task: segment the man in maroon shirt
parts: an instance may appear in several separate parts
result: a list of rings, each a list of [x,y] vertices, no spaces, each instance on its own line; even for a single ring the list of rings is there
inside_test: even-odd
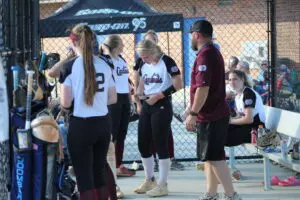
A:
[[[224,147],[229,121],[229,109],[225,101],[225,74],[223,57],[219,51],[213,46],[212,39],[213,28],[210,22],[203,20],[199,20],[193,24],[190,31],[192,35],[192,46],[193,50],[197,51],[197,56],[193,67],[191,76],[190,99],[190,111],[186,121],[186,128],[190,131],[197,130],[200,142],[199,143],[200,159],[205,162],[205,170],[207,185],[207,192],[199,199],[204,200],[214,200],[218,198],[217,191],[218,183],[222,184],[225,192],[225,199],[240,199],[234,190],[230,173],[227,165],[224,159],[225,155]]]

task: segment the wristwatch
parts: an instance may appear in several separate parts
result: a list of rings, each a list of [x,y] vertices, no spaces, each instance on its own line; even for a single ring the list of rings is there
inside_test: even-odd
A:
[[[192,116],[198,116],[198,113],[191,111],[188,113]]]

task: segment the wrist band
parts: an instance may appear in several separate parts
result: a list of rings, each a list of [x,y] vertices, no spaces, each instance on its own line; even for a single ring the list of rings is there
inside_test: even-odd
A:
[[[172,95],[171,94],[176,92],[176,90],[174,86],[173,85],[171,86],[164,91],[161,93],[163,93],[165,97]]]
[[[192,116],[198,116],[198,113],[191,111],[188,113]]]

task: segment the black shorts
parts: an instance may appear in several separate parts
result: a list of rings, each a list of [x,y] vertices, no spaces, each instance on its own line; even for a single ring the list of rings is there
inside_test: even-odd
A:
[[[246,143],[251,143],[251,131],[253,126],[251,125],[229,125],[226,141],[225,146],[231,147],[233,146],[237,146]]]
[[[228,128],[229,122],[229,116],[216,121],[205,123],[201,123],[197,124],[198,144],[198,152],[197,152],[200,160],[205,161],[217,161],[224,160],[225,158],[225,154],[224,147]]]

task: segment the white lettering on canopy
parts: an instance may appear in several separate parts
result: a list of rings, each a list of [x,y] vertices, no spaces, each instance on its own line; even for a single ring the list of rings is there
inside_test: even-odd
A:
[[[130,27],[129,28],[129,23],[115,23],[111,24],[110,23],[106,24],[93,24],[91,25],[90,23],[89,27],[94,31],[104,32],[111,29],[112,30],[120,30],[129,29]]]
[[[114,9],[104,8],[106,9],[86,9],[78,11],[75,15],[75,16],[79,16],[95,14],[116,14],[133,15],[141,15],[145,14],[143,12],[129,11],[122,11]]]

